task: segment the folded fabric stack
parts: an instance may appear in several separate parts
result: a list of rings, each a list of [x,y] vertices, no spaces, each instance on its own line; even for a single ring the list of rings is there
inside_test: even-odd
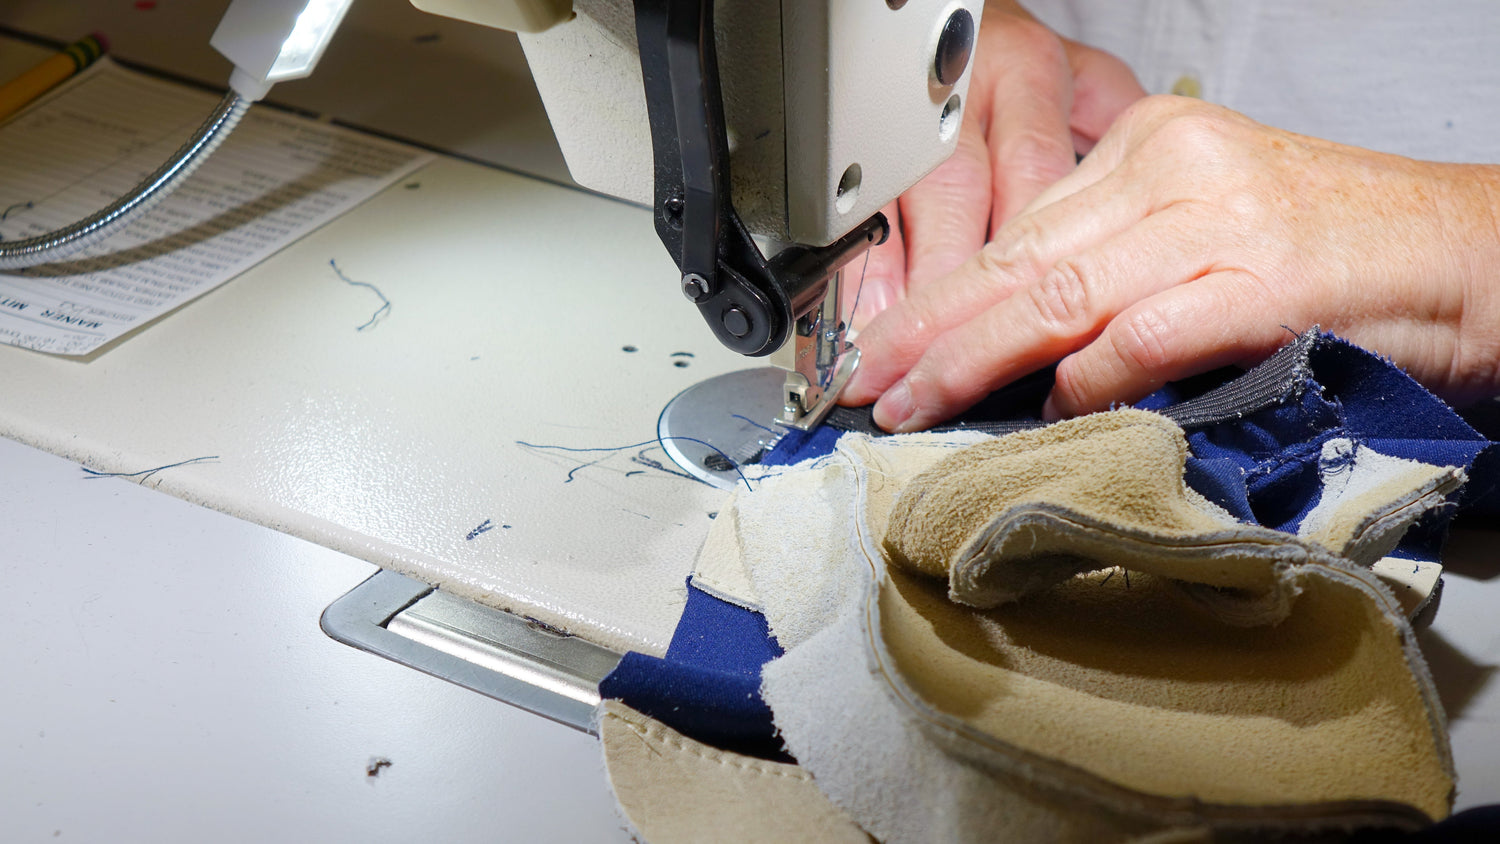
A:
[[[1455,782],[1443,715],[1413,633],[1412,620],[1432,611],[1440,567],[1435,559],[1448,521],[1458,509],[1494,510],[1500,451],[1398,370],[1349,344],[1310,331],[1261,367],[1230,381],[1173,385],[1137,406],[1047,426],[1023,419],[892,438],[830,431],[784,439],[755,482],[720,510],[689,585],[689,603],[665,660],[631,654],[602,686],[600,725],[611,782],[635,830],[649,841],[732,840],[1125,840],[1142,837],[1338,837],[1363,828],[1418,830],[1450,812]]]

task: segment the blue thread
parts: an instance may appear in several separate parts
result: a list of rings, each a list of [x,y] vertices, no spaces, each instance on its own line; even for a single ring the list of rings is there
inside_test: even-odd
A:
[[[738,419],[748,423],[755,427],[772,434],[778,434],[781,433],[772,428],[762,424],[741,414],[731,414],[732,418]]]
[[[870,252],[868,249],[865,254],[865,260],[862,269],[859,283],[857,286],[855,299],[850,312],[852,321],[852,314],[856,312],[858,307],[867,270],[870,257]]]
[[[335,259],[330,259],[329,264],[340,279],[353,286],[358,286],[367,288],[374,292],[381,300],[383,304],[371,316],[365,323],[357,327],[356,331],[362,332],[367,328],[372,327],[380,317],[391,309],[391,303],[383,293],[373,284],[366,282],[353,280],[344,274],[337,265]]]
[[[108,472],[96,470],[86,467],[80,467],[91,478],[117,477],[134,478],[138,476],[141,482],[148,480],[152,475],[167,469],[193,464],[201,463],[220,459],[217,455],[194,458],[135,472]]]
[[[580,465],[569,471],[565,483],[571,483],[575,478],[576,472],[598,464],[613,454],[644,446],[659,445],[665,440],[680,440],[705,446],[724,458],[749,490],[754,490],[749,480],[740,469],[738,464],[726,453],[706,441],[686,436],[668,436],[626,445],[610,447],[570,447],[557,445],[537,444],[516,440],[515,444],[528,448],[543,450],[553,450],[574,453],[586,453],[609,452],[604,457]],[[702,479],[684,473],[672,472],[655,461],[640,464],[663,470],[687,479],[706,484]]]
[[[12,212],[18,209],[30,210],[35,207],[33,201],[20,202],[15,203],[4,209],[0,214],[0,221],[6,220]]]

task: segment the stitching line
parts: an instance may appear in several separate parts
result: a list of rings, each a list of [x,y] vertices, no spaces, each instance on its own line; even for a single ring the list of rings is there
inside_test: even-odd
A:
[[[686,744],[683,739],[673,737],[665,733],[663,728],[641,725],[615,713],[606,713],[604,717],[618,721],[646,742],[664,745],[697,758],[741,771],[766,776],[790,779],[806,782],[812,779],[811,775],[802,769],[794,767],[790,769],[772,769],[763,766],[777,764],[753,761],[740,761],[721,756],[714,756],[697,747]]]

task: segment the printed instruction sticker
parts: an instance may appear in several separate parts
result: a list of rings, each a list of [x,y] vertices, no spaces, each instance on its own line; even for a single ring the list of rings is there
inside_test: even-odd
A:
[[[431,161],[430,153],[340,127],[254,106],[218,150],[171,195],[112,239],[53,264],[0,274],[0,342],[60,355],[84,355],[215,288]],[[77,221],[108,205],[165,162],[210,114],[218,96],[125,69],[105,58],[0,128],[0,242],[25,239]]]

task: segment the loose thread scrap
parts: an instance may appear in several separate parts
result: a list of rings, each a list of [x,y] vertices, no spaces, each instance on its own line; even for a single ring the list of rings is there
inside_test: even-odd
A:
[[[0,221],[7,220],[11,213],[17,210],[29,210],[34,208],[34,201],[25,201],[12,204],[0,212]]]
[[[31,210],[34,206],[34,201],[26,201],[12,204],[0,212],[0,223],[8,218],[12,212],[19,210]],[[0,235],[0,242],[5,239],[3,235]]]
[[[595,466],[616,454],[645,447],[658,446],[665,440],[680,440],[705,446],[728,461],[748,490],[753,488],[749,480],[730,456],[712,444],[699,439],[683,436],[667,436],[621,446],[601,447],[574,447],[544,444],[536,444],[516,439],[515,444],[529,449],[555,451],[570,453],[604,453],[601,457],[580,464],[569,471],[564,483],[572,483],[579,471]],[[632,462],[696,482],[708,484],[703,480],[686,473],[669,469],[661,462],[645,456],[644,451],[631,458]]]
[[[349,285],[367,288],[380,298],[382,304],[365,323],[357,327],[356,331],[361,332],[368,328],[373,327],[380,318],[391,310],[392,304],[379,288],[369,282],[359,281],[349,278],[337,265],[335,259],[330,259],[329,263],[336,275]]]
[[[135,472],[106,472],[85,467],[81,467],[88,477],[87,479],[112,477],[137,478],[143,483],[157,473],[172,468],[218,460],[220,456],[214,455],[194,458]]]

